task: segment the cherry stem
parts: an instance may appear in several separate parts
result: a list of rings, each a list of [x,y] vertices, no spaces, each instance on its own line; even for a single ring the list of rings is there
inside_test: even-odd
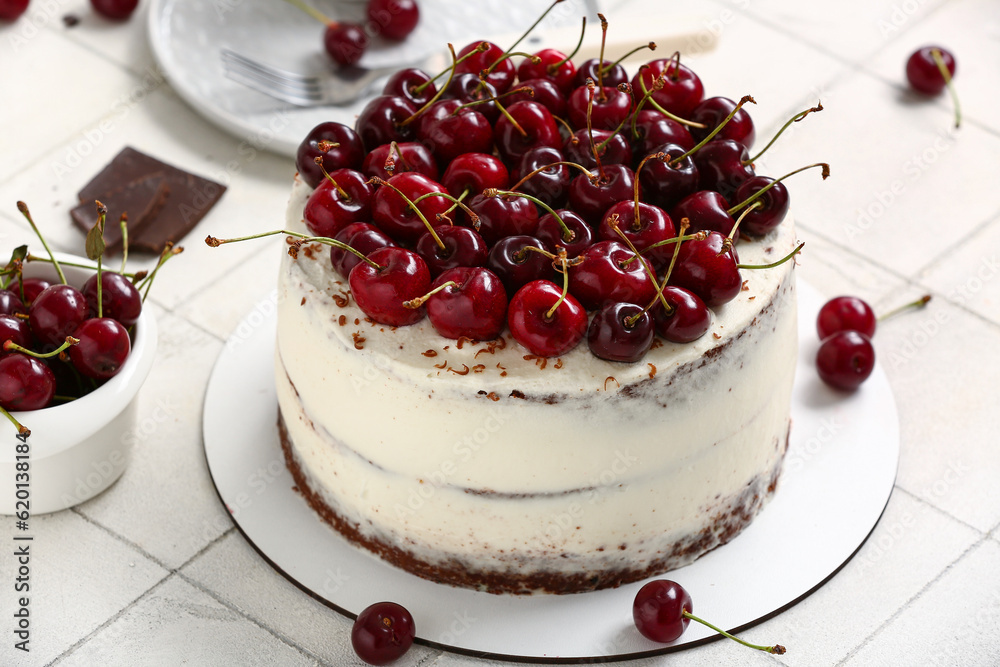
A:
[[[484,196],[492,197],[499,196],[510,196],[523,198],[532,202],[543,209],[548,213],[554,216],[562,230],[562,237],[564,241],[570,242],[575,238],[575,234],[569,228],[558,213],[547,204],[541,200],[529,194],[525,193],[516,192],[509,190],[501,190],[494,188],[488,188],[483,191]]]
[[[595,89],[595,85],[592,79],[588,78],[586,84],[588,91],[588,99],[586,119],[587,119],[587,131],[590,143],[591,149],[595,158],[596,166],[601,179],[605,181],[607,180],[600,157],[594,142],[592,124],[592,111]],[[606,29],[606,23],[602,18],[602,24]]]
[[[463,203],[462,199],[468,191],[466,191],[461,197],[457,198],[448,193],[434,192],[430,192],[423,194],[413,201],[413,205],[417,204],[423,200],[432,197],[438,197],[446,199],[453,202],[453,206],[448,211],[452,210],[456,207],[460,207],[469,216],[471,225],[478,231],[480,224],[480,217],[473,210]]]
[[[877,321],[880,322],[895,316],[906,310],[913,308],[922,308],[933,298],[929,293],[914,301],[891,310],[877,317]]]
[[[765,146],[754,156],[747,161],[746,164],[753,164],[773,145],[778,138],[792,123],[799,122],[811,113],[823,111],[822,103],[818,101],[816,106],[797,113],[787,121],[785,123]]]
[[[122,262],[120,272],[124,276],[127,262],[129,243],[127,227],[127,213],[122,213],[119,223],[122,239]]]
[[[601,153],[605,152],[606,147],[613,137],[620,133],[630,118],[634,118],[635,114],[633,113],[625,117],[608,137],[604,139],[601,143],[597,145],[596,150]],[[633,106],[634,104],[634,99],[631,93],[631,85],[624,83],[619,86],[619,90],[630,95],[630,98],[633,98]]]
[[[708,127],[703,123],[697,122],[682,118],[663,108],[655,99],[649,98],[648,101],[655,109],[659,111],[672,120],[686,126],[702,129]],[[651,92],[646,87],[645,81],[640,77],[639,82],[644,94]]]
[[[308,5],[301,0],[285,0],[290,4],[296,7],[318,21],[328,26],[335,25],[337,23],[314,8]]]
[[[142,303],[144,304],[157,274],[161,267],[171,258],[182,253],[184,248],[180,246],[174,247],[172,243],[168,242],[161,253],[156,265],[151,273],[144,277],[136,286],[137,290],[141,289],[145,286],[142,298]]]
[[[206,244],[214,248],[224,244],[257,239],[277,235],[285,235],[300,239],[301,243],[294,247],[295,252],[304,243],[317,242],[333,246],[352,253],[373,268],[377,270],[384,268],[368,258],[363,254],[351,246],[340,241],[326,237],[315,237],[301,233],[283,229],[270,231],[241,237],[236,237],[228,239],[219,239],[210,235],[205,238]],[[294,257],[296,253],[290,248],[289,254]],[[154,275],[158,266],[154,270]]]
[[[551,4],[536,20],[496,61],[487,68],[486,73],[490,74],[499,62],[514,55],[513,50],[534,30],[556,5],[564,0],[554,0]]]
[[[448,249],[433,228],[433,227],[413,201],[406,196],[399,188],[377,177],[372,177],[369,182],[378,185],[388,187],[396,192],[411,209],[413,210],[423,223],[434,240],[441,250],[445,251]]]
[[[550,74],[555,74],[561,66],[572,59],[580,49],[585,35],[586,25],[587,20],[585,15],[582,19],[582,25],[580,35],[577,43],[573,51],[562,60],[548,66],[547,69]]]
[[[597,181],[597,176],[578,163],[563,161],[558,161],[537,168],[523,177],[509,189],[513,191],[522,185],[529,179],[535,175],[547,169],[564,165],[574,167],[578,169],[585,174],[592,183]]]
[[[97,257],[97,302],[98,306],[97,311],[97,318],[103,318],[103,291],[101,275],[102,271],[102,262],[104,246],[103,237],[103,233],[106,221],[107,209],[105,205],[98,201],[97,203],[98,219],[96,227],[100,238],[100,251]]]
[[[745,217],[753,210],[762,207],[763,203],[759,200],[754,202],[745,209],[735,221],[734,224],[729,233],[724,241],[722,253],[732,247],[733,240],[740,225]]]
[[[423,296],[402,302],[402,304],[405,308],[414,309],[421,307],[429,298],[447,288],[452,287],[459,288],[459,285],[454,281],[446,281]]]
[[[68,284],[59,262],[55,258],[44,237],[33,220],[27,205],[22,201],[17,201],[17,208],[26,219],[47,252],[63,285]]]
[[[613,68],[619,65],[630,56],[644,49],[648,49],[651,51],[655,51],[657,47],[656,43],[651,41],[647,44],[638,46],[627,52],[614,62],[604,67],[603,65],[599,65],[599,69],[602,71],[606,71],[610,72]]]
[[[606,40],[606,36],[608,28],[608,22],[604,15],[599,12],[597,15],[601,23],[602,36],[597,69],[598,82],[597,83],[598,87],[603,87],[603,68]],[[588,127],[589,125],[589,108],[588,110]]]
[[[15,427],[18,431],[18,434],[24,438],[30,437],[31,431],[15,419],[7,410],[0,406],[0,411]]]
[[[692,614],[686,610],[682,610],[683,617],[693,620],[709,628],[730,639],[750,648],[766,652],[780,655],[785,653],[786,649],[781,645],[768,646],[756,645],[745,641]]]
[[[483,41],[474,49],[462,56],[453,60],[453,65],[443,70],[432,78],[414,88],[412,92],[420,93],[429,85],[447,73],[453,73],[456,66],[471,57],[477,53],[484,53],[489,50],[490,43]],[[452,52],[454,48],[449,45]]]
[[[690,226],[690,220],[685,217],[680,220],[679,231],[670,263],[662,281],[658,287],[658,296],[662,299],[662,292],[667,287],[669,279],[676,264],[679,254],[682,241],[685,240],[685,233]],[[665,311],[668,316],[674,315],[674,307],[670,306],[664,299]],[[655,297],[647,308],[651,308],[657,299]],[[691,238],[700,236],[698,234],[694,234]],[[703,240],[704,233],[700,233]]]
[[[618,226],[618,214],[614,213],[609,220],[609,224],[612,230],[621,237],[624,242],[634,254],[633,257],[639,260],[644,270],[650,278],[653,284],[657,285],[658,281],[655,273],[628,237]],[[630,329],[643,313],[639,313],[625,321]],[[662,293],[662,291],[658,291],[658,296],[665,308],[669,310],[670,307]],[[632,261],[631,257],[628,261]]]
[[[542,255],[550,259],[554,260],[558,259],[556,255],[547,251],[542,248],[538,248],[530,245],[525,245],[512,256],[517,263],[523,263],[526,259],[528,251],[534,252]]]
[[[946,86],[953,101],[955,117],[955,128],[959,128],[961,123],[961,108],[957,94],[952,83],[952,76],[944,62],[941,52],[938,48],[931,48],[931,55],[943,78]]]
[[[25,257],[25,261],[33,262],[53,263],[50,258],[41,257],[29,254]],[[92,270],[94,266],[84,264],[66,261],[62,261],[62,265],[78,268]],[[123,276],[131,278],[138,274],[128,273],[122,273]]]
[[[44,359],[57,356],[70,347],[79,343],[79,339],[75,338],[71,336],[67,336],[61,346],[51,352],[45,353],[38,353],[23,347],[15,343],[11,340],[6,340],[2,346],[4,351],[10,351],[17,352],[39,359]]]
[[[746,103],[757,104],[751,96],[745,94],[723,121],[721,122],[697,144],[688,151],[677,157],[672,160],[670,164],[678,163],[685,158],[693,154],[713,139]]]
[[[453,79],[457,66],[460,61],[457,57],[453,45],[449,43],[447,44],[452,61],[451,67],[447,70],[448,74],[448,78],[444,85],[440,87],[430,99],[410,116],[398,124],[398,127],[404,127],[419,117],[434,103],[442,96]],[[466,57],[477,51],[473,50]]]
[[[756,201],[763,196],[763,194],[780,182],[793,175],[812,168],[820,167],[823,180],[826,180],[830,174],[830,169],[828,163],[815,163],[794,170],[774,180],[746,199],[726,211],[731,215],[743,208]]]
[[[497,100],[494,101],[498,109],[524,138],[528,137],[527,133],[513,117],[509,113],[503,105]]]
[[[635,224],[639,224],[640,216],[640,211],[639,207],[640,199],[640,182],[638,177],[641,170],[650,159],[658,159],[664,162],[667,156],[664,152],[659,152],[648,155],[641,160],[635,171],[634,186],[634,197],[633,195]]]
[[[351,202],[352,198],[336,181],[327,171],[324,166],[322,156],[317,156],[313,161],[318,165],[324,176],[334,187],[344,202]]]
[[[768,269],[777,267],[791,259],[801,251],[805,244],[805,242],[801,242],[798,246],[787,255],[781,259],[771,264],[761,265],[737,264],[738,269],[758,270],[759,269]]]
[[[560,248],[557,257],[557,259],[553,262],[561,265],[561,271],[563,275],[563,290],[561,296],[545,314],[545,319],[549,321],[553,317],[558,306],[562,304],[566,297],[569,290],[569,277],[567,268],[570,264],[567,260],[565,248]]]

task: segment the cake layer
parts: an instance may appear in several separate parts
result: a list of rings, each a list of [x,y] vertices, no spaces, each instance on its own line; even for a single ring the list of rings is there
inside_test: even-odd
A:
[[[772,270],[745,272],[746,288],[734,301],[716,311],[711,331],[693,344],[661,344],[635,365],[609,362],[595,358],[583,344],[557,360],[534,358],[508,336],[486,343],[442,339],[426,321],[399,329],[370,323],[351,300],[346,284],[333,275],[325,247],[283,261],[279,283],[279,318],[276,378],[289,458],[299,485],[344,534],[415,572],[460,585],[481,585],[491,590],[524,592],[534,587],[561,592],[613,585],[682,565],[728,539],[753,518],[774,486],[787,443],[789,403],[797,340],[792,262]],[[762,241],[737,245],[743,263],[764,264],[788,254],[795,241],[788,221]],[[301,211],[309,189],[298,183],[289,206],[290,228],[302,230]]]

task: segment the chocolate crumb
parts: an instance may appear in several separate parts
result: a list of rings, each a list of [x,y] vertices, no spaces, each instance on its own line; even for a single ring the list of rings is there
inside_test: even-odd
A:
[[[432,349],[429,349],[421,353],[423,356],[431,358],[437,356],[437,351]]]
[[[361,336],[360,332],[356,332],[352,333],[353,340],[355,349],[360,350],[364,348],[365,337]]]
[[[481,373],[485,370],[486,366],[482,364],[478,364],[472,367],[472,371],[475,373]]]
[[[304,306],[306,302],[306,298],[307,297],[303,296],[300,302],[300,306]]]
[[[608,376],[605,381],[604,384],[604,390],[607,391],[607,386],[609,381],[614,381],[617,387],[620,388],[620,384],[614,376]]]
[[[62,17],[62,21],[65,27],[70,28],[74,27],[80,23],[80,18],[73,14],[67,14]]]
[[[360,320],[359,318],[355,318],[354,320],[354,324],[355,326],[360,325]]]
[[[546,357],[535,355],[530,354],[523,356],[523,360],[534,361],[536,365],[541,370],[545,369],[548,361]]]
[[[652,344],[650,349],[658,349],[658,348],[663,346],[663,342],[658,338],[655,338]]]
[[[463,370],[458,370],[450,366],[447,370],[454,373],[458,375],[467,375],[470,371],[469,365],[463,364]]]
[[[439,369],[443,369],[447,367],[448,362],[446,360],[439,364],[435,364],[434,367]]]
[[[560,358],[558,358],[553,367],[556,369],[561,369],[563,366],[563,360]]]
[[[339,316],[338,320],[338,324],[341,326],[345,326],[347,322],[347,320],[346,316],[342,314],[342,315]]]
[[[525,394],[521,391],[516,389],[511,391],[509,396],[513,398],[521,399],[525,399]]]
[[[646,364],[648,365],[650,369],[649,374],[649,378],[652,379],[654,378],[657,372],[657,368],[654,364],[650,363]]]
[[[495,402],[499,401],[499,397],[495,392],[491,392],[487,394],[487,397],[491,400]]]
[[[744,280],[742,283],[741,287],[741,291],[749,291],[748,280]]]
[[[721,339],[722,337],[721,335],[715,332],[712,333],[713,337],[717,340]]]
[[[475,343],[474,340],[464,336],[460,336],[457,340],[456,345],[457,349],[463,349],[464,344],[468,342],[469,343]]]
[[[341,290],[339,293],[332,295],[332,299],[337,306],[341,308],[346,307],[349,303],[349,294]]]

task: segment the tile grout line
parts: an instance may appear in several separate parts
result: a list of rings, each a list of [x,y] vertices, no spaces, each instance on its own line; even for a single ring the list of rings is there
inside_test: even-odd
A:
[[[905,602],[888,618],[884,621],[861,642],[852,649],[837,663],[837,667],[844,667],[849,660],[868,644],[899,616],[909,608],[933,586],[952,570],[954,566],[963,560],[973,551],[982,545],[989,538],[983,535],[968,547],[955,559],[947,565],[930,581],[925,584],[921,589]]]
[[[928,262],[916,271],[916,275],[921,275],[933,270],[936,266],[941,264],[948,260],[955,251],[961,246],[966,243],[973,237],[984,232],[994,224],[1000,224],[1000,209],[991,214],[983,221],[974,227],[964,236],[956,240],[945,248],[939,255]]]
[[[46,665],[46,667],[52,667],[89,641],[93,637],[118,619],[145,597],[154,590],[164,584],[173,575],[169,571],[165,576],[160,579],[117,612],[72,645]]]
[[[920,504],[925,506],[975,532],[981,537],[989,537],[989,531],[984,531],[957,517],[928,501],[902,486],[897,482],[894,486],[895,489],[907,495]]]

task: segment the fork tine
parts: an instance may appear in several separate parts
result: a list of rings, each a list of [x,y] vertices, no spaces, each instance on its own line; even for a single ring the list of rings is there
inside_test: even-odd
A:
[[[267,85],[278,88],[316,95],[321,95],[322,89],[320,82],[305,82],[297,80],[282,78],[264,70],[251,68],[237,62],[223,62],[225,74],[235,73],[244,77],[260,81],[262,85]]]
[[[257,72],[269,78],[294,82],[310,88],[320,86],[320,78],[313,75],[305,75],[284,70],[255,61],[227,49],[222,49],[221,54],[224,64],[228,64]]]
[[[278,88],[270,83],[266,83],[259,79],[233,70],[227,70],[225,74],[227,78],[268,96],[296,106],[315,106],[322,103],[321,96],[317,93],[304,92],[300,89],[288,88]]]

